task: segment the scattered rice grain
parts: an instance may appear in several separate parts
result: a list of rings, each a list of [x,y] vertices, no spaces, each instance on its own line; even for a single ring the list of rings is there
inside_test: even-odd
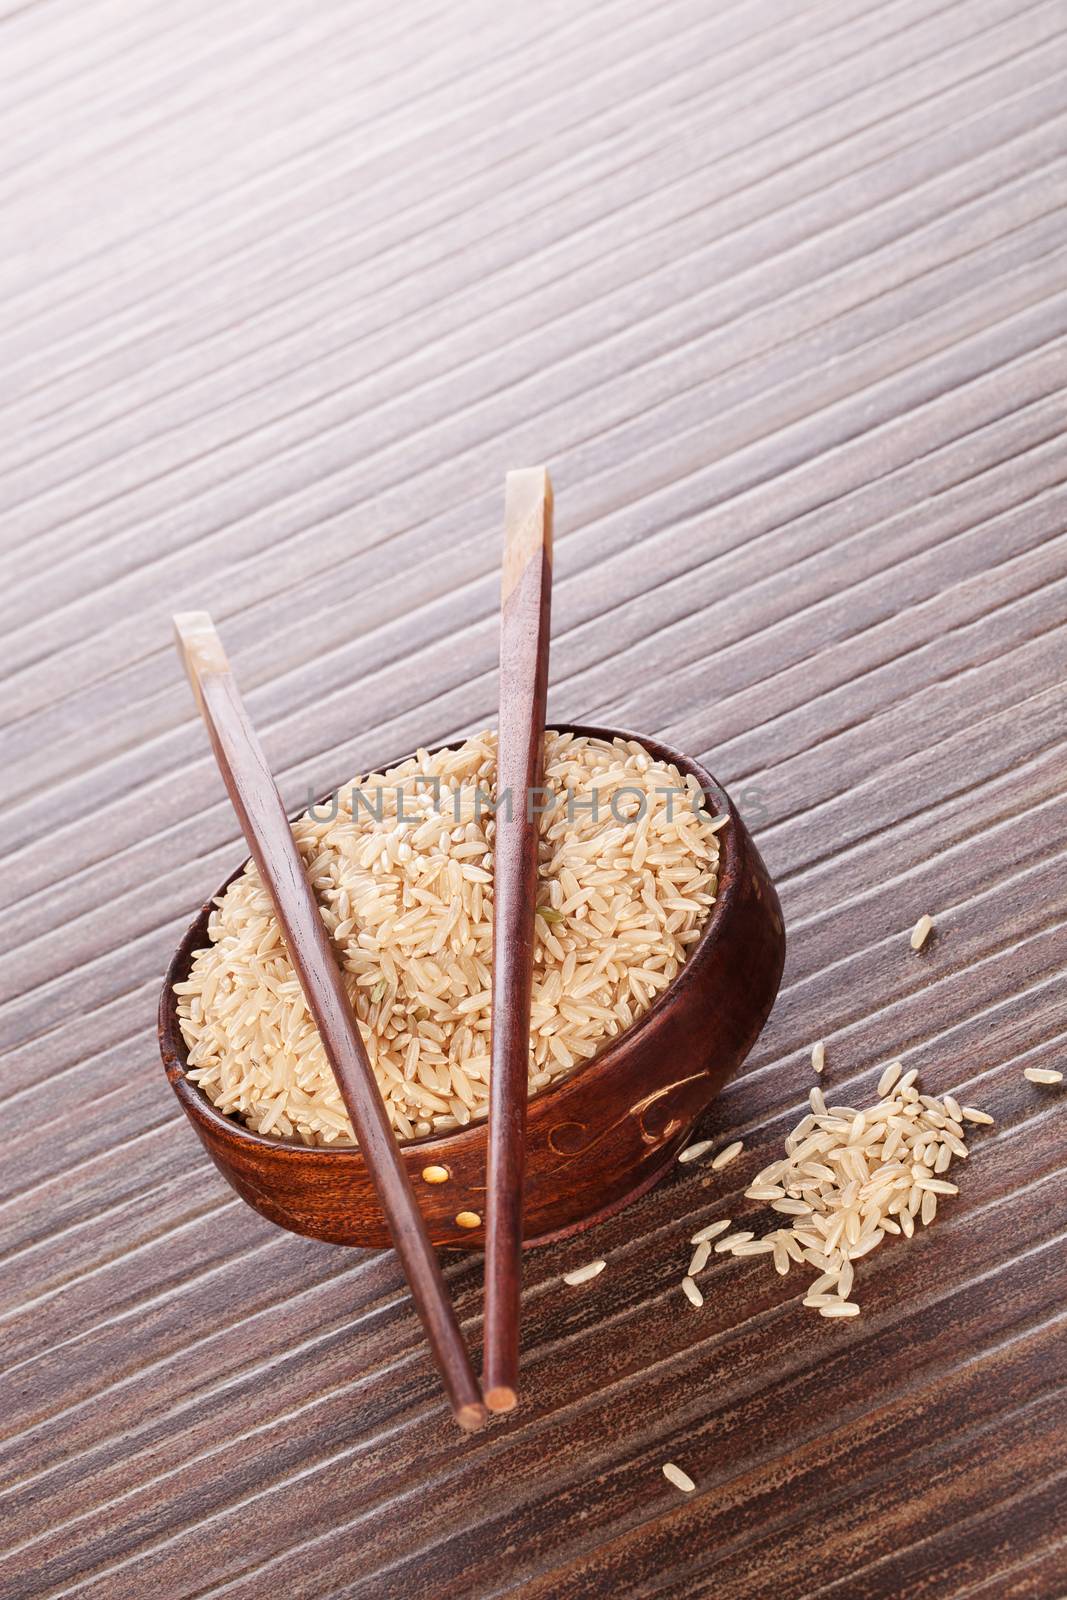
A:
[[[792,1262],[808,1263],[818,1274],[804,1296],[803,1305],[834,1317],[858,1315],[859,1307],[850,1298],[855,1279],[854,1263],[876,1249],[888,1234],[913,1238],[917,1220],[928,1226],[936,1216],[939,1196],[958,1194],[958,1186],[944,1177],[954,1157],[966,1159],[968,1152],[961,1133],[967,1120],[992,1123],[989,1114],[961,1106],[953,1096],[939,1098],[919,1092],[916,1068],[901,1075],[901,1063],[895,1060],[884,1069],[878,1081],[879,1103],[863,1110],[841,1105],[828,1108],[818,1086],[808,1093],[811,1110],[785,1138],[785,1158],[767,1165],[745,1195],[797,1220],[757,1241],[750,1232],[738,1232],[718,1241],[714,1249],[743,1256],[771,1253],[776,1271],[785,1274]]]
[[[739,1231],[718,1240],[714,1246],[715,1253],[724,1253],[731,1250],[738,1244],[747,1242],[753,1239],[754,1235],[752,1231]]]
[[[571,1286],[577,1286],[591,1280],[599,1275],[605,1268],[607,1264],[605,1259],[601,1258],[586,1264],[563,1275],[563,1282]]]
[[[690,1244],[697,1245],[716,1237],[731,1226],[731,1219],[724,1219],[706,1225],[691,1237]]]
[[[696,1247],[693,1253],[688,1270],[688,1276],[693,1279],[706,1265],[711,1253],[711,1244],[707,1241],[701,1241]]]
[[[742,1141],[735,1141],[727,1146],[714,1157],[710,1165],[713,1170],[721,1170],[736,1158],[744,1148]]]
[[[663,1463],[662,1470],[664,1476],[671,1484],[684,1493],[692,1493],[696,1487],[695,1482],[680,1468],[672,1462]]]

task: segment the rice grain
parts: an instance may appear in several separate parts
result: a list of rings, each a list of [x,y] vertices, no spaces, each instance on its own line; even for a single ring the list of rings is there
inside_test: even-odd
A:
[[[696,1487],[695,1482],[680,1468],[672,1462],[663,1463],[662,1470],[663,1474],[667,1481],[684,1493],[692,1493]]]
[[[884,1098],[892,1088],[901,1074],[902,1065],[898,1060],[886,1066],[877,1083],[877,1093],[880,1098]]]
[[[694,1245],[699,1245],[718,1236],[731,1226],[730,1218],[708,1224],[692,1236],[690,1243]]]
[[[711,1253],[711,1244],[707,1241],[702,1241],[696,1247],[692,1255],[688,1271],[688,1276],[693,1279],[706,1265]]]
[[[742,1141],[735,1141],[727,1146],[716,1155],[711,1162],[711,1169],[717,1171],[723,1169],[739,1155],[744,1147]]]
[[[563,1282],[571,1286],[577,1286],[591,1280],[599,1275],[607,1265],[606,1260],[601,1258],[588,1263],[563,1275]]]

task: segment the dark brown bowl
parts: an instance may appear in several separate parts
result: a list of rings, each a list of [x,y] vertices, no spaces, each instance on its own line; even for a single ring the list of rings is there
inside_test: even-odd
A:
[[[669,1167],[698,1117],[755,1043],[777,994],[784,959],[785,935],[779,900],[762,860],[727,794],[697,762],[653,740],[615,730],[555,724],[561,731],[606,739],[637,739],[650,753],[698,779],[716,815],[728,809],[731,822],[722,830],[718,896],[702,936],[674,981],[634,1026],[560,1083],[529,1100],[525,1229],[527,1242],[543,1241],[588,1225],[646,1192]],[[297,1140],[262,1135],[217,1110],[186,1074],[186,1049],[178,1023],[172,985],[187,978],[194,951],[206,945],[210,901],[185,933],[167,973],[158,1011],[162,1062],[178,1100],[214,1162],[239,1195],[270,1220],[290,1230],[331,1242],[368,1247],[385,1247],[391,1240],[362,1156],[355,1148],[309,1148]],[[483,1227],[464,1229],[455,1220],[459,1212],[484,1213],[487,1125],[483,1122],[442,1136],[430,1136],[400,1146],[436,1245],[482,1248]],[[429,1165],[447,1169],[448,1181],[431,1185],[421,1175]]]

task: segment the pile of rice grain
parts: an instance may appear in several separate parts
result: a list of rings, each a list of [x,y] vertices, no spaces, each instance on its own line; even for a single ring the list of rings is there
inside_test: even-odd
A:
[[[487,1116],[491,1012],[493,820],[484,796],[495,794],[495,734],[485,732],[433,757],[423,750],[405,764],[346,786],[334,819],[307,814],[294,825],[294,834],[342,963],[345,981],[395,1132],[403,1140],[446,1131]],[[716,894],[721,819],[708,816],[698,783],[634,743],[549,734],[545,742],[545,782],[555,802],[542,818],[529,1081],[531,1094],[561,1078],[639,1018],[675,976],[703,928]],[[298,1137],[309,1145],[354,1143],[349,1122],[257,871],[251,864],[217,902],[209,923],[210,946],[196,952],[187,981],[174,985],[191,1077],[222,1112],[239,1114],[257,1132]],[[589,809],[596,792],[599,816]]]
[[[802,1303],[830,1319],[859,1315],[859,1305],[850,1299],[855,1275],[854,1263],[876,1248],[888,1234],[912,1238],[917,1224],[926,1226],[934,1222],[940,1197],[956,1195],[958,1187],[945,1176],[954,1161],[968,1158],[965,1124],[992,1124],[993,1117],[972,1107],[961,1107],[952,1094],[939,1098],[919,1092],[914,1068],[901,1076],[901,1063],[893,1062],[878,1079],[878,1103],[862,1111],[848,1105],[827,1105],[821,1088],[810,1089],[810,1111],[785,1139],[785,1156],[762,1170],[745,1191],[747,1199],[769,1202],[771,1209],[787,1216],[790,1223],[757,1239],[748,1231],[719,1240],[714,1250],[740,1256],[768,1254],[779,1273],[786,1275],[792,1263],[805,1263],[818,1272]],[[705,1238],[729,1225],[722,1221],[703,1231]]]

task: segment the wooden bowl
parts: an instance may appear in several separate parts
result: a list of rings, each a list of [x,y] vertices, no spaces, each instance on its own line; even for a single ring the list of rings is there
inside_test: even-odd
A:
[[[640,1020],[590,1061],[529,1100],[525,1231],[527,1243],[545,1241],[588,1225],[643,1194],[668,1169],[700,1114],[750,1051],[775,1001],[783,965],[786,937],[778,897],[758,852],[727,794],[697,762],[653,740],[615,730],[555,725],[578,736],[637,738],[653,756],[697,777],[715,814],[728,810],[731,820],[722,831],[718,896],[703,932],[681,971]],[[239,1195],[270,1220],[295,1232],[340,1244],[383,1248],[391,1241],[362,1157],[355,1148],[309,1148],[297,1140],[256,1134],[243,1123],[218,1111],[186,1074],[186,1049],[177,1020],[173,983],[186,979],[194,951],[207,945],[208,902],[186,933],[167,971],[159,1009],[159,1037],[164,1068],[178,1100],[214,1162]],[[459,1213],[484,1214],[487,1125],[483,1122],[445,1135],[410,1141],[401,1147],[436,1245],[482,1248],[483,1227],[464,1228],[455,1221]],[[448,1180],[432,1184],[421,1176],[428,1167],[445,1168]]]

